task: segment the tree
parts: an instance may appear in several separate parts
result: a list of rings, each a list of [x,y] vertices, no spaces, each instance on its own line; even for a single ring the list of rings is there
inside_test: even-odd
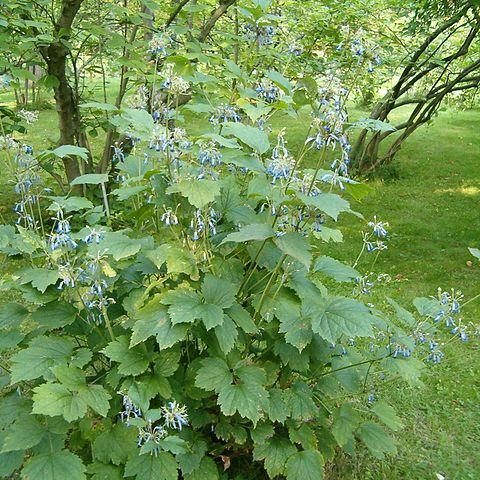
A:
[[[425,27],[425,22],[418,23],[414,30],[415,38],[422,38],[403,65],[403,69],[393,86],[374,108],[369,118],[374,122],[389,122],[391,113],[402,106],[412,106],[413,108],[407,119],[391,128],[379,123],[380,130],[365,128],[361,131],[354,148],[353,161],[357,169],[363,171],[372,171],[380,165],[390,163],[401,148],[402,144],[418,127],[431,121],[447,96],[455,92],[459,92],[480,87],[480,51],[478,46],[480,27],[479,7],[468,3],[441,21],[430,21],[431,25],[427,35],[418,36],[418,29]],[[394,141],[388,145],[386,151],[382,152],[380,148],[385,140],[389,138],[396,133]]]

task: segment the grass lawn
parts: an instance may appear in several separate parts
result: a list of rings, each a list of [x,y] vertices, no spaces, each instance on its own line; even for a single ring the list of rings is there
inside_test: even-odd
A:
[[[385,172],[385,180],[374,179],[369,182],[375,191],[361,202],[352,206],[369,220],[374,216],[390,223],[389,249],[382,253],[374,265],[371,257],[364,257],[358,266],[362,272],[389,273],[393,281],[375,288],[368,300],[380,308],[384,306],[384,297],[388,295],[412,310],[411,302],[415,297],[435,295],[437,287],[461,289],[467,300],[480,292],[480,267],[466,248],[480,245],[480,111],[457,112],[446,111],[440,113],[434,124],[415,133],[400,152],[392,168]],[[437,473],[445,476],[446,480],[480,479],[480,425],[479,416],[480,394],[480,352],[478,336],[465,344],[454,341],[443,348],[446,357],[444,363],[426,368],[423,387],[408,387],[402,384],[392,385],[378,391],[378,396],[395,405],[406,427],[396,435],[398,442],[398,455],[381,462],[374,460],[361,451],[356,459],[341,458],[329,474],[329,480],[346,479],[437,479]],[[351,264],[361,249],[361,231],[366,222],[350,215],[339,222],[346,242],[339,245],[320,245],[321,253],[333,256]],[[27,141],[35,146],[49,147],[53,145],[57,137],[55,110],[41,112],[40,121],[31,128]],[[288,124],[288,135],[292,148],[302,143],[309,124],[306,114],[299,122],[291,119],[274,122],[274,129]],[[0,212],[9,220],[14,197],[3,175],[0,180]],[[469,304],[463,313],[464,321],[478,322],[480,315],[480,300]],[[445,334],[444,342],[451,337]]]

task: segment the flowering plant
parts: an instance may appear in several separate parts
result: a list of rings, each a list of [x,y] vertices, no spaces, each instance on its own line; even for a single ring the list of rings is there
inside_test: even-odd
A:
[[[69,146],[36,156],[31,147],[12,141],[2,143],[15,179],[17,226],[0,225],[0,252],[29,260],[3,286],[17,291],[23,302],[6,304],[0,309],[1,348],[8,353],[3,362],[1,410],[1,475],[8,475],[21,467],[23,478],[85,478],[156,478],[215,479],[238,474],[251,478],[322,479],[324,462],[332,461],[338,447],[352,455],[360,441],[379,459],[396,448],[386,428],[395,431],[402,425],[391,406],[375,397],[376,384],[396,380],[417,381],[423,358],[438,362],[443,357],[430,331],[442,321],[464,341],[468,330],[459,320],[460,296],[440,291],[438,299],[417,299],[420,321],[391,299],[394,316],[361,301],[375,283],[356,269],[362,256],[385,249],[389,225],[376,218],[367,223],[363,250],[352,267],[320,253],[344,237],[335,224],[340,215],[356,215],[349,201],[362,195],[362,186],[349,177],[348,91],[335,77],[304,78],[293,84],[278,71],[259,68],[260,47],[271,46],[274,29],[268,28],[267,17],[246,30],[258,47],[255,76],[241,66],[215,57],[209,73],[189,70],[169,39],[156,35],[149,48],[153,82],[143,82],[133,108],[116,109],[109,119],[120,137],[113,147],[115,166],[112,175],[89,173],[74,180],[71,185],[98,186],[101,197],[54,196],[42,188],[38,167],[43,158],[80,153]],[[286,112],[294,116],[308,104],[313,114],[298,152],[290,148],[285,129],[275,133],[268,125],[273,116]],[[364,48],[354,41],[349,48],[368,73],[370,59],[362,59]],[[339,295],[327,282],[348,283],[351,295]],[[189,131],[194,122],[204,126],[200,134]],[[180,95],[189,95],[191,102],[180,105]]]

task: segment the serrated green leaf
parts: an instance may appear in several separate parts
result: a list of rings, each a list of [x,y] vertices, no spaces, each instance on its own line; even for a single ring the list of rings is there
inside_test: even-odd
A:
[[[324,463],[322,455],[317,450],[303,450],[305,451],[298,452],[292,455],[288,460],[286,466],[286,473],[287,480],[320,480],[324,477],[323,464]]]
[[[312,340],[313,334],[310,320],[301,315],[300,302],[296,301],[293,296],[277,295],[274,311],[276,316],[280,321],[280,325],[279,332],[285,334],[285,340],[289,343],[297,348],[301,352]]]
[[[406,325],[411,327],[415,326],[417,322],[416,321],[415,317],[408,311],[401,306],[394,300],[388,297],[386,297],[387,301],[394,307],[397,317]]]
[[[284,423],[290,414],[291,409],[289,407],[286,403],[284,397],[284,391],[278,388],[269,389],[269,400],[270,404],[269,408],[268,415],[271,421],[274,422]]]
[[[50,302],[40,307],[32,313],[31,318],[40,325],[53,329],[61,328],[74,322],[77,314],[77,309],[71,305],[58,300],[56,301]]]
[[[45,427],[32,415],[25,415],[22,417],[18,418],[6,433],[6,434],[3,444],[2,452],[21,451],[31,448],[41,442],[46,432]]]
[[[240,123],[228,123],[224,126],[223,133],[226,135],[233,135],[261,155],[267,152],[270,147],[270,143],[268,139],[268,135],[263,131],[257,128]]]
[[[20,275],[19,284],[26,284],[31,283],[33,287],[40,291],[42,293],[44,293],[48,286],[52,285],[56,283],[59,277],[58,271],[54,270],[50,270],[45,268],[30,268],[22,271]]]
[[[358,301],[344,297],[325,297],[318,296],[310,298],[302,303],[302,311],[305,316],[311,318],[313,332],[318,334],[328,342],[335,343],[338,339],[344,335],[350,338],[358,336],[363,337],[372,336],[373,332],[372,327],[374,319],[368,308]]]
[[[233,348],[238,337],[238,332],[235,323],[229,317],[224,315],[224,317],[222,325],[216,326],[214,329],[215,334],[220,347],[224,354],[228,354]]]
[[[168,451],[176,455],[178,454],[182,454],[186,453],[187,449],[187,445],[186,441],[181,438],[177,436],[168,436],[160,441],[160,445],[163,450]]]
[[[384,402],[378,402],[374,404],[371,410],[385,425],[395,431],[401,430],[404,426],[401,420],[396,414],[394,408]]]
[[[195,382],[196,386],[207,391],[213,391],[219,392],[233,383],[233,376],[226,362],[219,358],[207,358],[202,361],[202,366],[198,371]]]
[[[122,375],[138,375],[144,372],[148,367],[149,363],[149,359],[143,349],[137,346],[129,348],[130,339],[126,336],[121,336],[114,341],[110,342],[104,350],[105,355],[114,361],[119,363],[118,370]]]
[[[109,400],[111,399],[110,394],[105,390],[103,386],[99,385],[92,385],[88,386],[84,386],[78,389],[77,395],[93,410],[103,417],[106,417],[110,408]]]
[[[249,418],[255,425],[262,416],[262,412],[269,409],[268,394],[263,385],[266,382],[265,373],[261,368],[254,366],[245,366],[237,369],[235,372],[238,379],[235,384],[224,387],[219,391],[218,400],[222,413],[227,416],[232,416],[237,412],[244,418]]]
[[[76,178],[72,181],[70,183],[71,186],[86,184],[89,184],[96,185],[104,183],[108,183],[108,174],[86,174],[80,176]]]
[[[74,211],[87,210],[94,208],[93,202],[84,197],[73,196],[71,197],[61,197],[49,196],[48,198],[53,202],[48,208],[48,210],[53,211],[57,211],[60,206],[64,213],[69,213]]]
[[[202,292],[206,303],[217,305],[223,309],[231,307],[235,301],[236,289],[234,285],[222,279],[209,274],[206,274],[202,283]]]
[[[279,475],[283,475],[285,473],[285,469],[288,459],[297,452],[297,450],[288,439],[281,437],[275,437],[259,445],[255,445],[253,454],[256,461],[264,460],[264,466],[270,478],[274,478]]]
[[[310,252],[311,246],[307,239],[298,232],[290,232],[274,239],[274,242],[281,251],[286,254],[297,260],[304,265],[307,270],[309,270],[312,260],[312,256]]]
[[[161,301],[164,305],[169,305],[168,312],[170,316],[172,324],[175,325],[181,323],[192,323],[203,315],[202,306],[203,306],[200,295],[198,293],[191,290],[180,288],[180,289],[168,291],[163,297]]]
[[[49,336],[51,337],[39,336],[30,342],[29,347],[22,350],[15,354],[11,359],[11,379],[12,385],[23,380],[31,380],[42,376],[46,379],[53,379],[53,374],[50,368],[58,364],[65,363],[71,357],[73,350],[73,346],[71,340],[64,338]]]
[[[135,321],[132,329],[133,331],[130,346],[132,347],[144,341],[151,336],[155,336],[161,349],[169,348],[179,341],[185,338],[187,330],[187,326],[182,324],[172,325],[165,306],[160,303],[160,299],[156,297],[134,315]]]
[[[0,306],[0,329],[3,330],[19,327],[22,323],[29,313],[28,309],[21,305],[16,303],[8,303]]]
[[[79,457],[71,452],[66,450],[58,450],[43,454],[34,455],[27,460],[22,471],[22,478],[27,479],[58,480],[64,480],[68,478],[70,480],[86,480],[85,471],[85,467]]]
[[[6,478],[10,478],[11,475],[22,466],[24,459],[25,451],[11,451],[13,452],[0,453],[0,477]],[[1,437],[0,440],[1,443]]]
[[[397,450],[393,439],[379,425],[372,422],[367,422],[360,426],[357,431],[358,436],[365,444],[372,455],[380,460],[384,458],[384,454],[395,454]]]
[[[326,193],[322,193],[316,196],[307,196],[300,192],[297,192],[298,198],[307,206],[313,207],[318,209],[337,221],[340,213],[345,212],[350,212],[350,203],[336,194]]]
[[[296,380],[286,392],[286,400],[291,410],[291,417],[296,420],[307,421],[317,418],[318,413],[318,408],[314,402],[311,389],[304,381]]]
[[[343,242],[343,235],[341,231],[337,229],[333,229],[322,225],[319,231],[314,231],[313,234],[315,238],[320,239],[326,242],[334,241],[334,243],[338,243]]]
[[[181,180],[181,181],[167,188],[166,192],[167,194],[178,193],[187,198],[190,204],[199,209],[202,209],[211,202],[220,194],[220,186],[218,182],[211,180]]]
[[[333,436],[339,445],[343,447],[349,446],[353,448],[354,440],[353,432],[358,426],[360,422],[360,418],[357,412],[348,404],[343,404],[341,407],[335,410],[333,418],[334,421],[332,429]]]
[[[130,477],[134,476],[138,480],[177,480],[178,476],[176,462],[173,456],[167,452],[160,452],[157,456],[151,455],[141,455],[135,456],[126,463],[124,477]]]
[[[183,453],[177,455],[176,458],[183,475],[191,474],[194,471],[200,468],[201,463],[204,456],[207,451],[207,445],[205,441],[200,438],[195,438],[192,434],[187,436],[189,443],[189,449]]]
[[[33,406],[32,413],[40,414],[48,416],[55,416],[62,415],[69,423],[85,416],[87,409],[87,403],[78,396],[73,393],[64,386],[60,384],[52,383],[46,383],[36,387],[33,391]]]
[[[254,240],[259,241],[265,240],[273,237],[275,233],[271,226],[264,223],[254,224],[247,225],[243,227],[237,232],[232,233],[228,235],[221,243],[221,245],[230,242],[240,243]]]
[[[126,463],[128,458],[135,454],[138,450],[137,445],[137,433],[136,429],[128,428],[123,424],[119,423],[110,430],[102,433],[94,440],[92,450],[94,459],[106,463],[112,462],[115,465],[120,465]]]
[[[103,251],[105,249],[107,254],[112,256],[117,261],[133,256],[141,250],[141,243],[137,240],[128,237],[124,232],[119,231],[117,232],[106,232],[101,245]]]
[[[218,480],[219,476],[217,467],[215,463],[211,458],[207,457],[202,457],[199,467],[194,470],[190,473],[185,475],[184,478],[186,480]]]
[[[123,471],[118,467],[110,465],[103,464],[99,462],[96,462],[87,466],[87,473],[91,475],[91,480],[123,480]]]
[[[195,258],[191,252],[182,247],[168,243],[166,243],[161,245],[153,250],[146,252],[146,256],[160,269],[164,263],[166,263],[168,273],[172,274],[185,273],[193,279],[198,279],[198,269]]]
[[[228,314],[234,321],[238,327],[242,329],[247,333],[257,333],[258,329],[251,316],[248,311],[238,304],[236,303],[226,310]]]
[[[328,256],[321,256],[316,259],[313,269],[315,273],[319,271],[328,276],[334,279],[339,282],[350,282],[361,276],[358,271],[351,267],[335,259]]]
[[[61,364],[51,369],[57,380],[62,384],[69,389],[74,390],[81,388],[85,385],[85,375],[83,371],[79,368],[75,366],[71,365]]]

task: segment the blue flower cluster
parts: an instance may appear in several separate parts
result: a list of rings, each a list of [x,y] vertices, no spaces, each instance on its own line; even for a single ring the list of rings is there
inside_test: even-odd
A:
[[[272,82],[266,79],[262,79],[255,88],[255,90],[259,98],[263,100],[264,102],[269,104],[275,102],[279,98],[281,94],[281,89]]]
[[[227,122],[232,122],[236,123],[241,121],[241,117],[238,112],[236,108],[230,105],[222,103],[216,107],[209,119],[209,121],[212,125],[216,125]]]
[[[183,406],[174,401],[169,402],[167,406],[163,406],[160,410],[161,414],[159,421],[163,421],[163,423],[157,423],[151,419],[143,420],[143,414],[141,410],[126,393],[118,392],[122,397],[123,411],[119,413],[121,422],[126,424],[129,427],[134,424],[138,430],[137,447],[147,447],[147,451],[152,455],[157,455],[162,449],[161,442],[168,434],[168,429],[180,431],[188,424],[188,416],[186,406]],[[148,413],[144,416],[148,417]]]

